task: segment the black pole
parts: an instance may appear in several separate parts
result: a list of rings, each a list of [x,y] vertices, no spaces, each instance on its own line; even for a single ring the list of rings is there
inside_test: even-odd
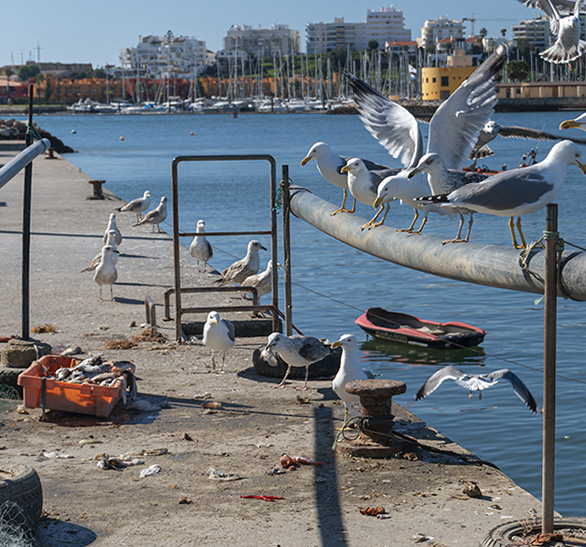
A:
[[[284,278],[285,304],[285,333],[288,337],[292,335],[292,301],[291,278],[291,256],[290,233],[290,210],[289,177],[289,172],[288,165],[282,165],[282,179],[281,183],[282,197],[283,225],[283,246],[284,262],[283,266]]]
[[[29,317],[30,299],[30,238],[32,189],[32,161],[25,167],[24,176],[23,222],[22,258],[22,339],[28,340],[30,331]],[[34,85],[29,83],[29,118],[28,120],[29,128],[26,134],[26,147],[30,146],[33,142],[32,126],[33,120],[33,99]]]

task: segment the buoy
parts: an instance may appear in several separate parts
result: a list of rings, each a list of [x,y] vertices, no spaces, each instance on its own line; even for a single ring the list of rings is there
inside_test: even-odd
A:
[[[74,129],[72,129],[71,132],[72,134],[76,134],[76,130]]]
[[[192,135],[193,137],[194,134],[193,130],[192,132],[191,130],[190,135]]]
[[[119,139],[120,141],[124,141],[124,137],[122,136],[120,136]]]

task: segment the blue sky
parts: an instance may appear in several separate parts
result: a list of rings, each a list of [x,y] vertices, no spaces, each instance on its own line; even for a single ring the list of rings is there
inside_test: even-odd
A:
[[[244,24],[266,28],[275,23],[286,24],[300,32],[304,49],[306,22],[332,22],[335,17],[342,17],[349,22],[365,21],[367,9],[380,9],[382,3],[351,0],[296,0],[285,2],[270,0],[235,1],[231,0],[140,0],[136,2],[125,0],[101,0],[88,2],[83,0],[28,0],[21,2],[3,0],[1,11],[3,24],[0,33],[0,66],[32,59],[37,60],[37,46],[40,46],[40,61],[91,62],[94,67],[118,63],[119,48],[135,46],[139,35],[163,35],[170,29],[176,35],[192,36],[205,41],[208,49],[215,51],[222,48],[222,39],[232,24]],[[397,0],[393,5],[404,13],[406,28],[411,29],[413,38],[417,37],[425,20],[445,15],[454,19],[475,17],[475,32],[484,26],[491,35],[499,35],[500,28],[508,28],[507,37],[511,36],[510,27],[516,22],[534,16],[536,12],[525,7],[517,0],[497,0],[473,3],[456,0]],[[470,23],[466,22],[466,30],[470,33]]]

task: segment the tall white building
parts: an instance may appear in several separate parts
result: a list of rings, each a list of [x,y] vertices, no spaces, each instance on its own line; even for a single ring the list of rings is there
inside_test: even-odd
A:
[[[433,20],[426,20],[423,27],[421,29],[421,46],[428,50],[433,50],[437,43],[447,38],[458,39],[464,39],[464,26],[462,22],[457,20],[452,20],[442,15],[439,19]]]
[[[544,14],[533,19],[524,20],[512,27],[512,38],[516,43],[521,39],[527,39],[532,47],[541,50],[546,48],[555,43],[556,37],[550,31],[549,19]],[[586,39],[586,14],[580,14],[581,32],[581,39]]]
[[[345,22],[344,18],[336,18],[330,23],[306,23],[306,49],[308,54],[320,54],[340,48],[345,48],[349,47],[351,51],[360,51],[366,49],[371,40],[378,41],[379,49],[383,50],[386,42],[411,41],[411,31],[404,28],[404,20],[403,13],[394,7],[382,6],[380,10],[367,10],[366,22],[351,23]]]
[[[267,29],[263,29],[262,27],[254,28],[248,25],[234,25],[227,31],[227,35],[223,40],[225,53],[242,52],[253,58],[271,57],[278,52],[282,56],[291,55],[300,52],[300,39],[298,30],[293,30],[287,25],[276,25],[276,24]]]
[[[141,76],[152,77],[160,77],[165,76],[191,78],[198,68],[206,64],[207,57],[205,42],[183,36],[176,37],[169,33],[165,36],[139,36],[139,41],[136,47],[120,49],[120,59],[122,68],[133,72]]]

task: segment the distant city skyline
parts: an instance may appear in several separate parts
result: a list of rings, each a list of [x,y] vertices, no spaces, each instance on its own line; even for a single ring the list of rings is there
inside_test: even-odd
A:
[[[305,50],[305,25],[309,22],[333,22],[334,18],[343,18],[347,22],[365,22],[367,10],[378,10],[384,5],[403,11],[406,28],[411,30],[413,40],[420,36],[420,30],[426,19],[436,19],[444,15],[451,19],[474,18],[474,28],[476,35],[484,26],[490,36],[500,36],[500,29],[506,28],[510,40],[512,25],[524,19],[532,18],[540,12],[526,8],[517,0],[495,0],[490,3],[475,4],[452,0],[421,0],[415,3],[410,0],[398,0],[394,3],[359,2],[347,0],[332,2],[318,2],[305,0],[276,4],[271,0],[251,0],[245,3],[232,0],[217,0],[213,2],[170,0],[162,3],[148,0],[136,3],[108,0],[90,4],[73,0],[27,0],[26,7],[16,2],[5,2],[2,7],[4,24],[0,34],[0,66],[32,61],[74,63],[90,63],[95,67],[119,64],[119,49],[136,46],[140,35],[164,35],[169,29],[177,36],[191,36],[206,42],[206,47],[213,52],[222,49],[227,30],[233,25],[246,25],[267,28],[274,24],[283,24],[299,31],[303,50]],[[464,23],[467,35],[471,32],[471,22],[467,19]]]

